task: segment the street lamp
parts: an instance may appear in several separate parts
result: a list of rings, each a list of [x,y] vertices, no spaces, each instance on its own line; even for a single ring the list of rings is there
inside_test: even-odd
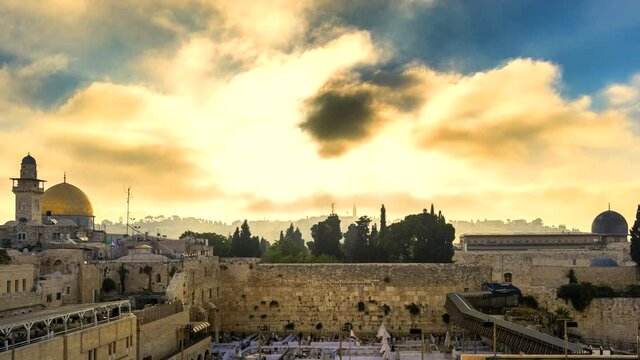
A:
[[[577,322],[573,321],[570,320],[572,319],[565,318],[563,319],[558,319],[558,321],[563,321],[564,344],[564,352],[565,360],[567,359],[568,355],[568,341],[567,328],[570,327],[574,328],[578,326]]]

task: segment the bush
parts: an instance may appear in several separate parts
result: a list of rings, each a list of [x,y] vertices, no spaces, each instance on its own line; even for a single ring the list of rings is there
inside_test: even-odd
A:
[[[359,312],[364,312],[366,308],[365,303],[361,301],[360,300],[357,304],[357,308]]]
[[[389,314],[391,310],[389,305],[385,304],[383,304],[382,307],[384,314],[384,315],[388,315]]]
[[[539,307],[539,305],[537,301],[534,297],[530,295],[526,295],[521,298],[521,304],[526,307],[537,310]]]
[[[572,284],[577,284],[578,282],[578,280],[573,269],[570,269],[567,274],[567,276],[569,279],[569,283]]]
[[[102,286],[102,290],[107,293],[110,292],[115,291],[116,289],[116,284],[114,280],[110,278],[105,278],[103,281]]]
[[[635,284],[631,284],[633,285],[630,285],[625,288],[624,295],[628,297],[632,297],[637,298],[635,297],[640,297],[640,285]]]
[[[442,319],[445,324],[448,324],[450,321],[450,315],[447,313],[445,313],[442,315]]]
[[[410,303],[412,304],[405,305],[405,309],[408,310],[411,315],[416,316],[414,315],[419,315],[421,311],[420,308],[420,306],[415,304],[416,303]]]
[[[561,286],[558,290],[558,297],[559,297],[565,300],[570,300],[573,307],[579,311],[583,311],[591,302],[593,298],[612,298],[616,296],[615,292],[609,285],[593,285],[587,282],[584,282],[579,284],[570,284]]]
[[[277,307],[279,306],[279,302],[275,300],[272,300],[269,304],[270,307]]]
[[[290,322],[288,323],[284,326],[285,331],[286,330],[294,330],[295,328],[295,324],[292,322]]]
[[[321,330],[323,328],[323,324],[320,322],[316,324],[315,327],[317,330]]]

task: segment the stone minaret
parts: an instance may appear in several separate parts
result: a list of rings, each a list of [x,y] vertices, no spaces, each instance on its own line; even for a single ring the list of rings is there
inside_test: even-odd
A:
[[[37,179],[37,166],[34,158],[29,154],[23,158],[21,163],[20,178],[12,178],[13,182],[13,186],[12,190],[16,197],[15,208],[15,220],[21,222],[32,222],[40,224],[42,222],[41,213],[41,202],[44,191],[44,180]]]

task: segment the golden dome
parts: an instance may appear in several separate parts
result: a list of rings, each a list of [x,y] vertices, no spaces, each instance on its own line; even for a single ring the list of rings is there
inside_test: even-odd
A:
[[[44,192],[42,200],[42,215],[47,215],[47,211],[54,215],[93,216],[93,209],[88,197],[82,190],[66,182],[64,182],[53,186]]]

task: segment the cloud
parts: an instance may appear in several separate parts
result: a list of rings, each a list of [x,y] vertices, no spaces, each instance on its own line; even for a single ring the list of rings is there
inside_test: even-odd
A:
[[[569,158],[586,151],[618,147],[632,142],[629,119],[623,113],[610,109],[598,112],[590,109],[591,99],[587,96],[571,101],[560,96],[561,76],[558,66],[549,62],[526,59],[514,59],[497,68],[467,75],[438,72],[416,63],[396,72],[354,70],[346,80],[344,76],[329,82],[306,102],[305,120],[300,127],[318,143],[320,156],[341,156],[352,148],[360,146],[374,136],[385,136],[384,124],[391,121],[407,130],[417,147],[425,151],[438,151],[449,155],[469,159],[520,161],[525,159],[538,161],[551,157]]]
[[[388,71],[366,67],[359,70],[337,75],[325,83],[319,91],[304,102],[305,119],[300,125],[301,129],[309,134],[319,145],[319,154],[324,157],[333,157],[343,155],[352,147],[365,141],[378,131],[393,114],[410,112],[418,108],[422,101],[421,96],[415,87],[421,82],[416,77],[416,71],[412,66],[396,71]]]

